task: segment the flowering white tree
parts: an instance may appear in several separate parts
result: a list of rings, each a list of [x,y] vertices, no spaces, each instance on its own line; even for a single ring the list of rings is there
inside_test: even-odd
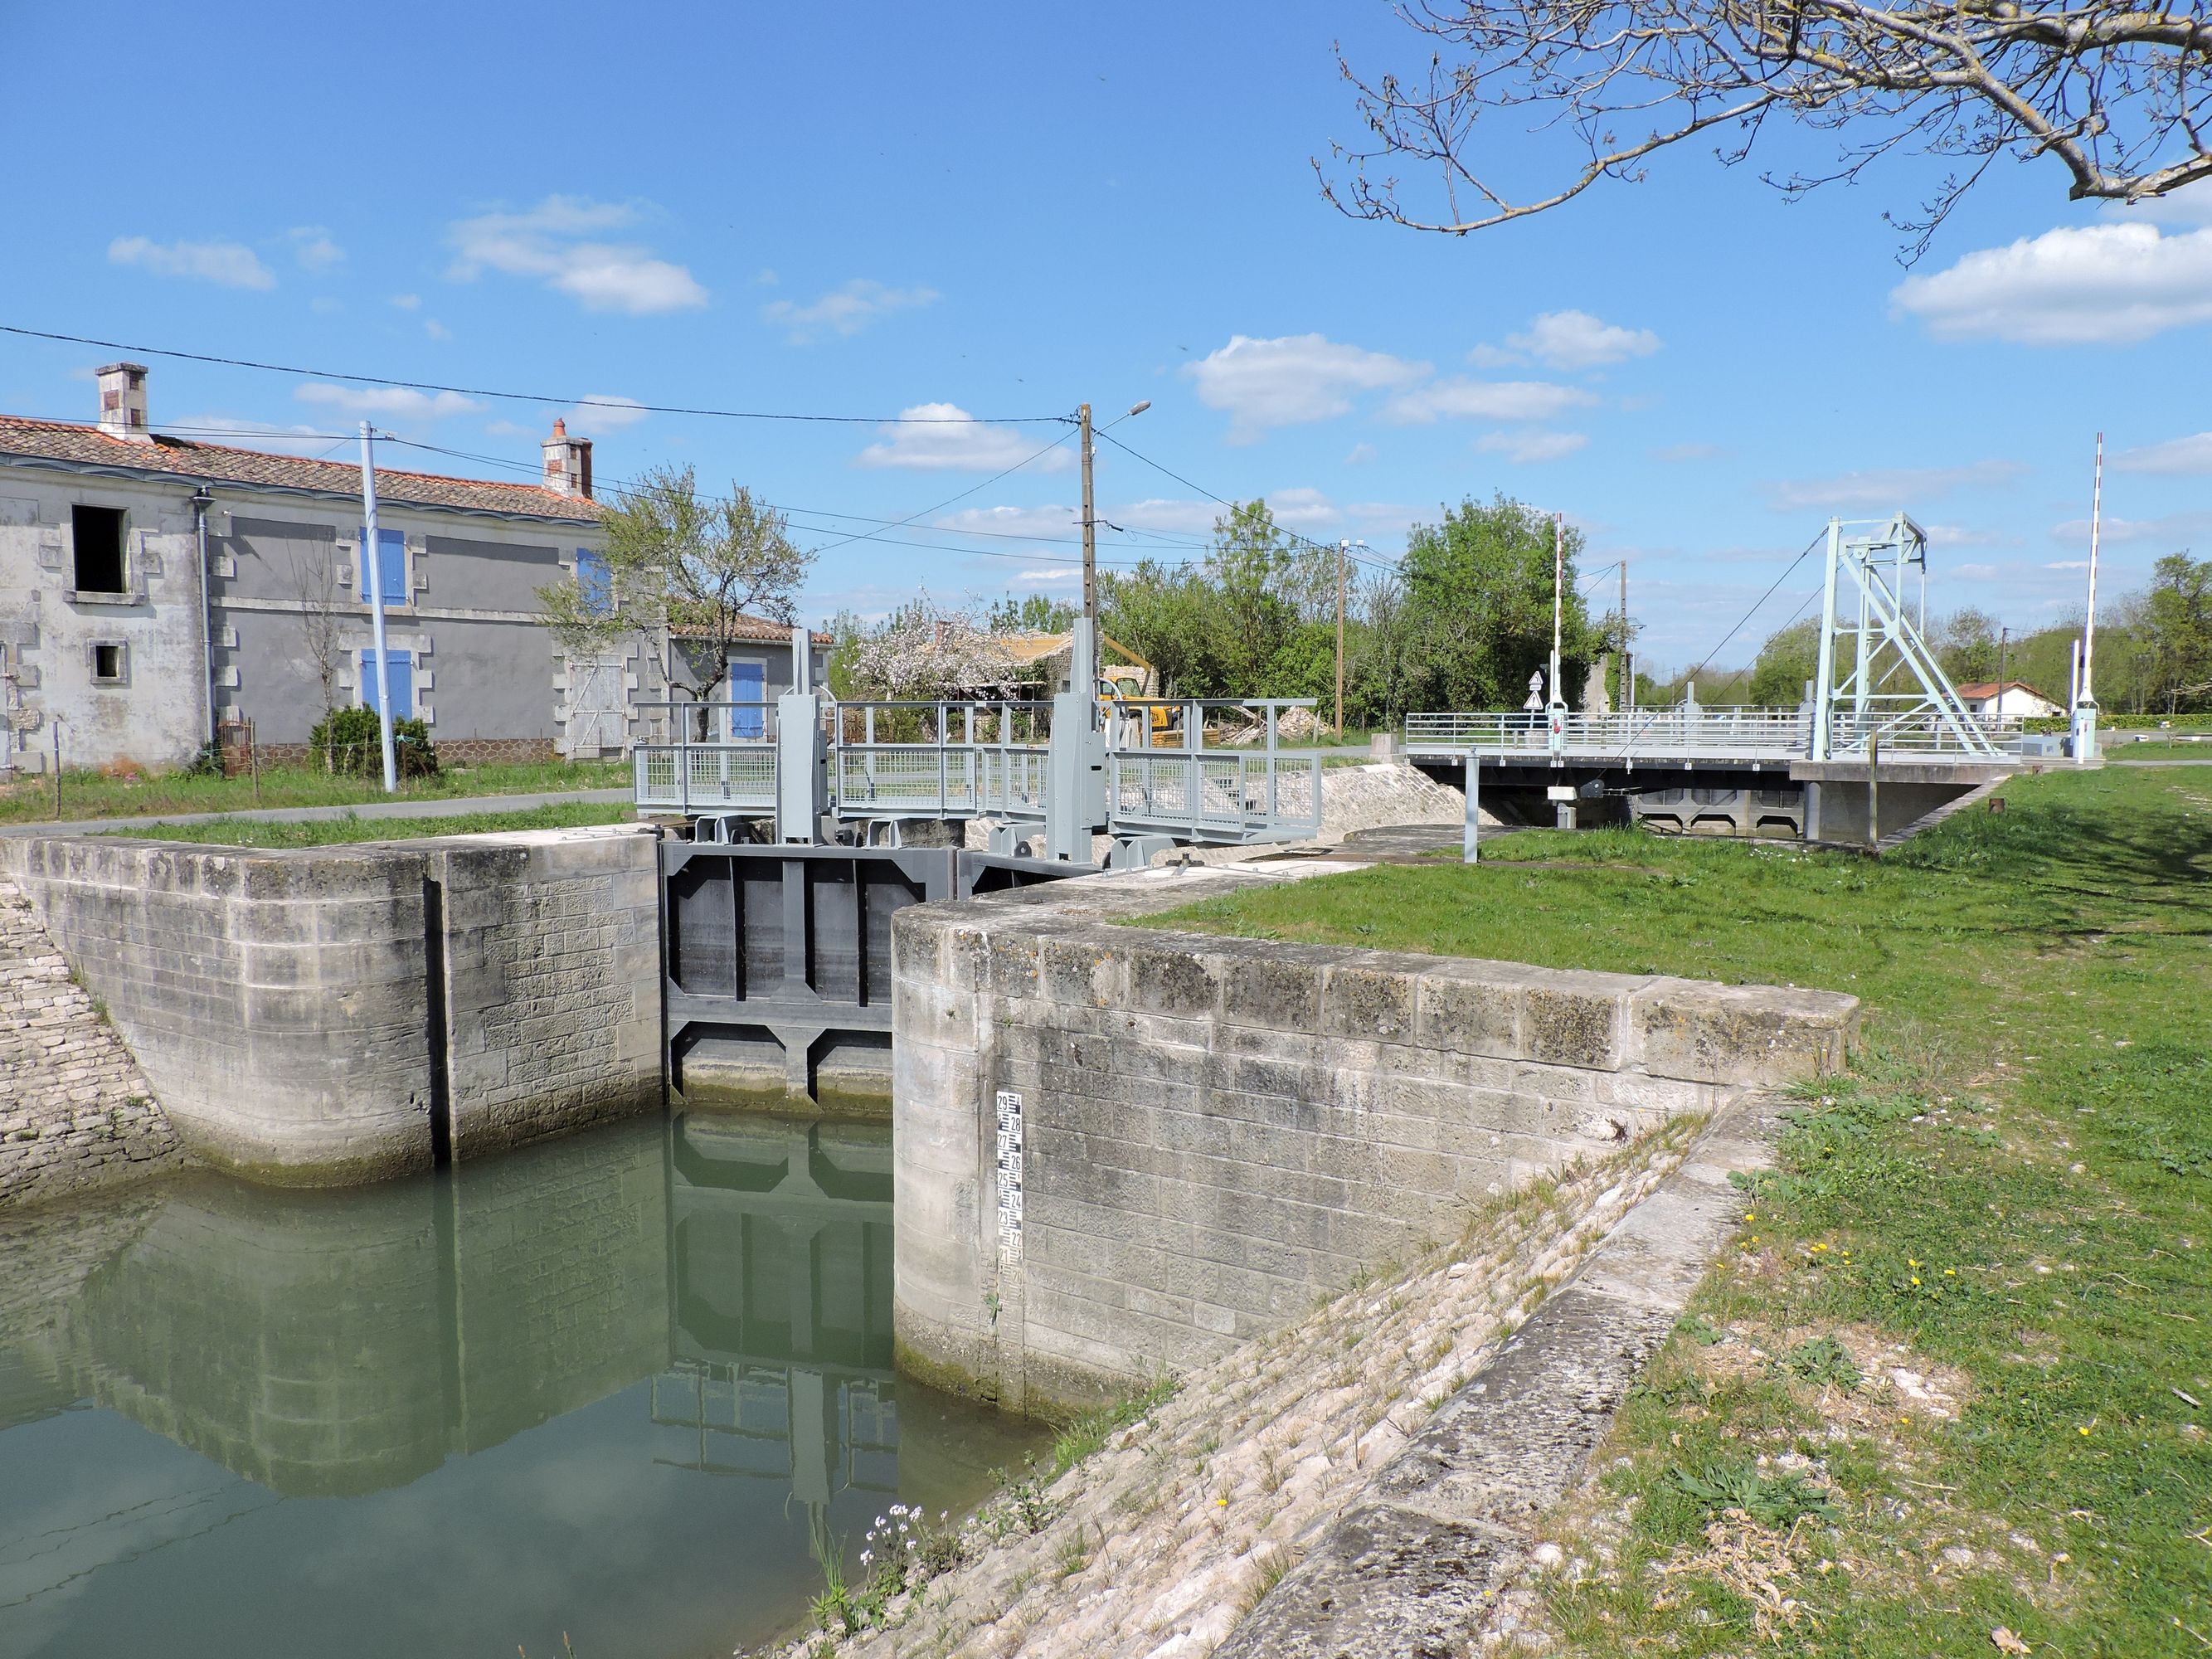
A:
[[[1005,694],[1018,678],[1019,669],[1005,638],[990,631],[969,612],[940,608],[925,594],[902,606],[855,641],[848,669],[854,685],[876,696],[904,700],[968,699]]]

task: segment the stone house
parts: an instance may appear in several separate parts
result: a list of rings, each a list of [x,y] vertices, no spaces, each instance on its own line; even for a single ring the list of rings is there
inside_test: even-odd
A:
[[[0,775],[47,769],[58,746],[64,766],[179,766],[212,740],[238,741],[248,727],[266,754],[303,745],[326,707],[374,706],[376,687],[357,459],[313,459],[165,435],[149,425],[147,368],[123,362],[100,369],[96,424],[0,416]],[[682,642],[638,636],[591,658],[570,657],[547,626],[537,590],[565,580],[605,581],[600,507],[592,494],[592,444],[555,423],[536,482],[471,480],[377,467],[378,511],[389,681],[396,714],[422,717],[442,753],[459,761],[619,755],[665,723],[641,708],[689,682]],[[789,632],[763,620],[761,639],[730,653],[770,697],[790,684]]]

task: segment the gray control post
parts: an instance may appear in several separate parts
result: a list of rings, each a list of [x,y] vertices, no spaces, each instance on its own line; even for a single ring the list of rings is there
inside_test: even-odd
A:
[[[1071,654],[1069,688],[1053,697],[1045,809],[1046,857],[1056,860],[1089,865],[1092,860],[1091,836],[1106,824],[1104,738],[1095,681],[1096,646],[1092,621],[1086,616],[1076,619]]]
[[[819,842],[821,821],[829,806],[827,753],[823,732],[819,698],[812,683],[810,632],[803,623],[793,625],[792,641],[793,688],[778,699],[775,832],[779,845],[812,845]]]
[[[1465,813],[1463,836],[1462,861],[1468,864],[1479,863],[1480,807],[1479,803],[1479,755],[1470,747],[1465,763]]]

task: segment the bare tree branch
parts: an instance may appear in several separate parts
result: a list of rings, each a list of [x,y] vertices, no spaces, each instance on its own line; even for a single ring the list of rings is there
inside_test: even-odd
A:
[[[2056,158],[2069,173],[2072,198],[2136,202],[2212,176],[2212,20],[2203,3],[2135,4],[2118,0],[2036,4],[2028,0],[1396,0],[1397,15],[1432,45],[1424,82],[1362,74],[1338,48],[1340,70],[1354,88],[1367,140],[1333,145],[1334,167],[1313,161],[1325,197],[1347,216],[1461,235],[1561,206],[1602,179],[1639,181],[1650,155],[1712,132],[1724,164],[1745,161],[1775,113],[1840,137],[1834,170],[1765,176],[1790,194],[1856,177],[1873,161],[1900,150],[1960,161],[1917,216],[1892,219],[1909,236],[1908,259],[1997,158]],[[1562,135],[1573,147],[1564,179],[1526,189],[1504,177],[1516,145],[1492,143],[1482,117],[1521,122],[1521,131]],[[1437,180],[1440,205],[1392,173],[1370,171],[1409,161]]]

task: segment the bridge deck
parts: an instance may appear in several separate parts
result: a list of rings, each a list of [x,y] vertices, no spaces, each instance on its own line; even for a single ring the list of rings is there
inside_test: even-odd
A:
[[[1556,749],[1546,714],[1525,713],[1411,714],[1407,719],[1403,749],[1412,760],[1463,762],[1471,751],[1486,763],[1541,765],[1557,757],[1576,764],[1779,767],[1812,763],[1813,730],[1810,714],[1741,708],[1701,708],[1614,714],[1566,714]],[[1965,737],[1931,720],[1905,721],[1840,714],[1833,720],[1826,762],[1865,762],[1872,751],[1885,762],[1953,762],[2007,765],[2021,763],[2028,743],[2016,719],[1982,721]]]

